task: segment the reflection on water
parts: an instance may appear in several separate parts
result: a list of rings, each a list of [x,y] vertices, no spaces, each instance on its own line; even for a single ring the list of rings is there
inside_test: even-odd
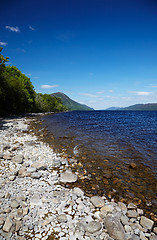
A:
[[[82,173],[81,186],[85,188],[87,193],[98,194],[106,194],[111,195],[111,197],[122,199],[129,198],[134,200],[156,211],[157,197],[157,150],[156,146],[157,142],[157,112],[131,111],[103,111],[77,112],[72,112],[62,113],[41,117],[48,130],[47,141],[51,142],[57,151],[66,153],[69,158],[75,158],[79,160],[80,164],[75,164],[75,169]],[[134,168],[130,167],[130,163],[135,163],[136,167]],[[53,141],[50,141],[52,134],[54,138]]]

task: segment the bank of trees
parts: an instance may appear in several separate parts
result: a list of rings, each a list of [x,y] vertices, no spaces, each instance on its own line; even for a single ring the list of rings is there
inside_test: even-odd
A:
[[[32,84],[29,78],[23,74],[21,72],[17,67],[13,66],[6,66],[6,63],[8,60],[7,56],[6,58],[1,54],[2,50],[1,46],[0,48],[0,114],[1,116],[19,114],[23,114],[33,112],[40,112],[55,111],[53,112],[65,111],[66,109],[63,105],[60,99],[51,96],[47,94],[36,93]]]

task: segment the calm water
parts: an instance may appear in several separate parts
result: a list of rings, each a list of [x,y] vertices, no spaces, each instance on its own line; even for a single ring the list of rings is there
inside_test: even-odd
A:
[[[95,181],[95,188],[92,187],[94,193],[102,193],[102,190],[109,192],[112,188],[117,189],[122,197],[126,196],[126,192],[134,197],[134,193],[140,200],[142,197],[152,201],[157,204],[157,154],[157,112],[153,111],[81,111],[75,111],[73,112],[60,113],[42,117],[50,135],[54,135],[54,143],[56,148],[61,152],[66,152],[68,156],[78,158],[83,164],[83,168],[85,168],[89,177],[88,181],[90,182],[90,176],[92,182]],[[132,170],[129,166],[131,162],[137,163],[137,168]],[[113,178],[109,178],[111,174]]]
[[[141,160],[145,164],[151,167],[153,172],[157,175],[157,112],[139,111],[131,111],[127,112],[123,111],[93,111],[87,112],[83,111],[79,112],[78,111],[74,112],[61,113],[53,115],[47,116],[43,118],[48,126],[48,130],[57,138],[72,138],[75,143],[74,147],[76,146],[80,147],[83,146],[92,151],[96,151],[103,156],[108,156],[112,157],[117,158],[121,161],[125,161],[128,162],[132,159],[137,160]],[[74,148],[75,153],[76,148]]]

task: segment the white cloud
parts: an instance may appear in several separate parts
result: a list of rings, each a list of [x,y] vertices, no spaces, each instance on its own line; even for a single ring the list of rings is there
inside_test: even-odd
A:
[[[36,29],[31,26],[29,26],[29,29],[33,31]]]
[[[19,27],[17,27],[5,26],[6,29],[8,29],[13,32],[20,32],[20,31]]]
[[[99,94],[103,94],[105,92],[103,91],[99,91],[95,93]]]
[[[137,95],[144,96],[148,96],[152,94],[152,92],[137,92]]]
[[[112,91],[114,90],[109,90],[110,93],[114,92]]]
[[[153,85],[150,87],[154,88],[157,88],[157,85]]]
[[[59,85],[41,85],[40,87],[44,89],[47,89],[59,87]]]
[[[98,96],[93,94],[87,93],[80,93],[80,95],[81,95],[93,98],[97,98]]]
[[[0,42],[1,47],[2,46],[6,46],[8,44],[5,42]]]
[[[139,96],[148,96],[153,94],[153,92],[149,92],[139,91],[129,91],[129,93],[132,93]]]

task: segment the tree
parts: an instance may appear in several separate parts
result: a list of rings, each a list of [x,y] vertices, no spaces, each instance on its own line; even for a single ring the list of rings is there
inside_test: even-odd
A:
[[[9,58],[4,58],[2,54],[0,54],[0,103],[1,115],[16,114],[22,114],[27,112],[31,112],[34,108],[35,104],[35,94],[34,88],[29,78],[22,74],[21,71],[17,68],[13,66],[6,66],[5,63],[8,59]]]
[[[36,94],[36,111],[39,112],[58,112],[65,111],[68,109],[62,104],[61,99],[60,99],[56,97],[52,97],[52,96],[48,94],[43,94],[40,93]]]
[[[63,105],[60,98],[59,100],[58,98],[47,94],[40,94],[42,93],[36,94],[36,93],[32,84],[29,78],[22,73],[17,67],[13,66],[7,66],[6,67],[5,62],[9,61],[7,56],[6,58],[1,54],[2,48],[0,48],[0,114],[1,116],[13,114],[22,114],[30,112],[50,112],[48,111],[58,112],[68,110]]]

